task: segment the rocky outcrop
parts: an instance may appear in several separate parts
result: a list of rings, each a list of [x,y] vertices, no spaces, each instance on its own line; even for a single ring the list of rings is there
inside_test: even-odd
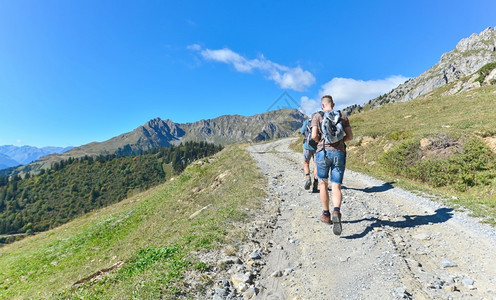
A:
[[[461,80],[463,80],[445,93],[451,94],[463,91],[467,89],[477,87],[478,85],[476,80],[479,75],[473,74],[489,63],[496,62],[496,30],[490,27],[479,34],[473,34],[469,37],[461,40],[457,45],[455,49],[442,55],[440,61],[434,66],[417,77],[409,80],[395,88],[391,92],[373,99],[364,105],[364,108],[368,108],[372,109],[390,103],[407,101],[430,92],[442,86]],[[495,73],[488,80],[489,84],[492,77],[494,80]],[[471,75],[475,78],[464,78]]]
[[[186,133],[184,137],[180,141],[204,141],[218,144],[247,143],[269,140],[269,139],[286,137],[292,134],[301,127],[306,117],[300,112],[296,110],[284,109],[272,111],[247,117],[238,115],[225,116],[221,116],[215,119],[203,120],[193,123],[188,123],[179,125]]]

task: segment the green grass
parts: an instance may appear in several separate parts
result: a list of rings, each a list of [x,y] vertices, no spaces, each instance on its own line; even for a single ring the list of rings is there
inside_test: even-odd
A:
[[[300,134],[296,140],[289,145],[289,148],[296,152],[303,152],[303,144],[304,136]]]
[[[496,86],[487,86],[460,94],[445,96],[440,95],[445,91],[446,87],[434,91],[425,96],[403,103],[390,104],[377,109],[350,116],[350,120],[355,138],[348,146],[348,167],[383,179],[399,181],[402,186],[412,189],[425,191],[446,198],[454,206],[468,208],[477,216],[494,225],[496,221],[496,156],[485,143],[484,138],[496,136]],[[420,140],[427,139],[435,140],[444,137],[460,142],[462,148],[449,155],[434,157],[423,157],[425,153],[420,150]]]
[[[57,228],[0,248],[0,299],[54,299],[122,299],[137,298],[142,299],[175,298],[180,294],[189,293],[182,279],[184,272],[206,270],[208,266],[191,253],[232,245],[236,247],[237,240],[244,235],[236,225],[255,213],[264,194],[264,181],[246,150],[241,146],[231,146],[214,156],[215,160],[202,165],[194,164],[173,180],[127,199],[121,202],[86,215]],[[121,268],[110,272],[100,280],[86,283],[73,288],[74,283],[103,269],[110,267],[121,261],[125,263]],[[192,214],[209,205],[209,207],[190,220]],[[210,283],[205,279],[205,286]]]
[[[476,80],[475,78],[475,82],[480,82],[478,83],[482,84],[486,77],[489,75],[492,70],[496,68],[496,62],[492,62],[494,63],[489,63],[485,65],[480,69],[476,72],[480,75],[479,76]]]

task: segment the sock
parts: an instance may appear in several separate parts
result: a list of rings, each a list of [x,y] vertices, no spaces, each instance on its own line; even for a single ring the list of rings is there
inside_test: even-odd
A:
[[[323,213],[324,215],[329,217],[330,215],[330,211],[328,210],[324,210]]]
[[[334,207],[333,211],[340,212],[340,207]]]

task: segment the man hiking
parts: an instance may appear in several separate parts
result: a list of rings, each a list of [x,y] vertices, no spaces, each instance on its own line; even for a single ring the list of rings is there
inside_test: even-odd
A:
[[[315,162],[315,158],[314,154],[315,154],[317,148],[315,143],[311,143],[311,132],[312,134],[311,125],[311,119],[305,121],[301,129],[301,133],[304,135],[303,146],[303,166],[305,174],[305,181],[304,186],[305,190],[309,190],[311,185],[310,166],[309,168],[311,158],[313,158],[314,164],[314,170],[313,175],[314,178],[312,192],[315,193],[319,192],[318,187],[317,170]]]
[[[323,210],[320,220],[328,224],[333,224],[333,234],[340,235],[342,231],[341,216],[340,210],[342,198],[341,188],[346,164],[346,147],[345,142],[353,140],[353,135],[352,130],[346,114],[333,110],[335,105],[332,96],[328,95],[324,95],[321,99],[321,103],[324,114],[314,114],[311,121],[312,131],[312,144],[317,144],[317,151],[315,155],[315,159],[317,166],[317,175],[320,182],[320,199],[322,204]],[[332,196],[333,209],[331,213],[329,207],[330,198],[329,200],[328,184],[329,172],[331,176]]]

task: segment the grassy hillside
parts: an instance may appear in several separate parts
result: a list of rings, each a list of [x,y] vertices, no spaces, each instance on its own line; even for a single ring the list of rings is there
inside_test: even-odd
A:
[[[450,96],[442,96],[443,92],[451,87],[447,86],[408,102],[388,105],[378,109],[351,116],[350,119],[356,139],[349,146],[348,165],[353,169],[395,181],[404,186],[440,195],[454,206],[463,206],[473,211],[475,215],[483,218],[488,222],[494,224],[496,219],[496,163],[494,141],[496,134],[496,86],[489,86]]]
[[[411,101],[387,105],[377,109],[350,116],[350,120],[354,134],[354,140],[348,144],[347,166],[352,169],[391,181],[409,189],[429,192],[453,206],[469,208],[477,216],[494,225],[496,220],[496,86],[488,86],[455,95],[443,96],[443,92],[452,88],[454,83]],[[293,144],[293,149],[301,151],[301,140]]]
[[[95,158],[88,156],[55,163],[48,172],[43,171],[38,176],[22,178],[15,175],[11,181],[0,177],[0,234],[7,234],[38,232],[53,228],[69,221],[78,216],[88,212],[119,201],[133,194],[150,188],[181,172],[189,163],[195,160],[215,153],[221,150],[223,146],[216,146],[212,144],[187,142],[178,146],[172,146],[153,149],[136,156],[102,156]],[[0,237],[0,244],[5,239]]]
[[[0,248],[0,298],[6,299],[25,298],[78,298],[89,299],[96,298],[111,299],[132,298],[141,299],[174,298],[181,294],[194,293],[191,289],[202,290],[209,281],[208,276],[198,277],[199,286],[190,287],[183,282],[182,277],[185,273],[205,270],[208,266],[192,253],[232,244],[235,248],[237,242],[245,236],[239,226],[259,205],[265,183],[246,150],[241,146],[230,146],[209,159],[191,165],[178,177],[121,202],[83,216],[57,228]],[[73,284],[98,272],[103,273],[100,280],[83,282],[75,288]],[[207,208],[194,217],[189,217],[203,208]]]

